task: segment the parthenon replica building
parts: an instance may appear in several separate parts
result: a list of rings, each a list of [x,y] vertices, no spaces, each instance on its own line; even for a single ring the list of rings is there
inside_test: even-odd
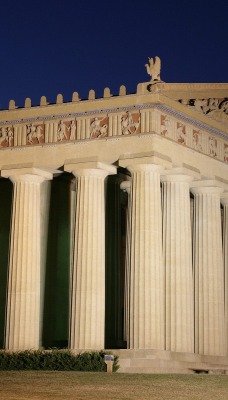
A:
[[[14,101],[10,100],[9,109],[0,111],[0,338],[1,348],[12,351],[55,347],[71,349],[76,352],[91,349],[112,349],[120,355],[121,372],[145,372],[174,371],[181,372],[218,368],[228,371],[228,84],[166,83],[160,79],[160,60],[157,56],[146,65],[151,81],[139,83],[135,94],[127,94],[125,86],[120,86],[119,95],[112,95],[109,88],[105,88],[103,98],[97,98],[91,89],[87,100],[80,100],[77,92],[73,93],[72,102],[63,102],[63,95],[58,95],[55,104],[49,104],[43,95],[39,106],[32,106],[28,97],[23,108],[17,108]]]

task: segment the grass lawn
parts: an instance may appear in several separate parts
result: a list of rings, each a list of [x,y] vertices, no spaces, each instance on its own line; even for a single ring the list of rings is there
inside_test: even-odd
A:
[[[158,375],[136,374],[116,374],[81,372],[68,372],[4,371],[0,371],[0,400],[56,400],[60,399],[67,400],[89,400],[97,399],[101,400],[114,399],[161,400],[183,400],[187,399],[208,400],[228,400],[228,376],[190,375]]]

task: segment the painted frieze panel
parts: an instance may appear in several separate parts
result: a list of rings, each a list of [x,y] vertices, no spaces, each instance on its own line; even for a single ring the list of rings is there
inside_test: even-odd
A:
[[[26,144],[31,145],[37,144],[44,143],[44,124],[35,124],[31,123],[31,124],[26,125]]]
[[[228,144],[225,144],[224,142],[224,161],[228,163]]]
[[[0,147],[10,147],[14,145],[14,129],[12,125],[10,126],[4,126],[0,128]]]
[[[69,140],[76,140],[76,135],[77,127],[76,120],[74,119],[70,121],[69,124],[68,129],[69,127]]]
[[[218,143],[216,138],[212,136],[209,136],[209,155],[212,157],[216,157],[218,153],[217,146],[218,148]]]
[[[200,130],[193,129],[193,133],[192,140],[193,148],[198,151],[202,151],[203,150],[202,141],[202,131]]]
[[[177,122],[176,126],[177,142],[183,145],[186,145],[186,125],[182,124],[184,123],[178,122]]]
[[[97,117],[90,119],[90,137],[93,138],[102,138],[107,136],[108,134],[108,117],[106,116],[104,117]]]
[[[162,113],[160,117],[161,121],[161,134],[162,136],[171,138],[172,136],[172,123],[171,119],[168,115],[164,115]]]
[[[122,134],[124,135],[135,134],[140,133],[140,113],[133,113],[129,111],[127,111],[121,118],[121,124]]]
[[[67,140],[69,140],[70,136],[70,121],[62,120],[60,120],[58,124],[57,135],[57,140],[61,142]]]

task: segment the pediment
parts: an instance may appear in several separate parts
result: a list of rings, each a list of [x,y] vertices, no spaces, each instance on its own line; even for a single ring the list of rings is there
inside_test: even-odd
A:
[[[169,104],[168,99],[173,100],[181,104],[186,108],[181,110],[189,116],[189,111],[193,112],[195,119],[201,120],[201,117],[204,116],[204,121],[213,126],[213,121],[217,121],[220,125],[220,129],[228,134],[228,84],[185,84],[187,83],[173,84],[161,82],[154,82],[156,83],[146,82],[138,85],[138,89],[137,93],[145,95],[149,93],[152,95],[159,95],[164,104]],[[176,108],[174,103],[172,107]]]

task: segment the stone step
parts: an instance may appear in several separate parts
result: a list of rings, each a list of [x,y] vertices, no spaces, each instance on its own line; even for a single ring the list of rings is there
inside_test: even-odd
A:
[[[161,374],[165,373],[170,374],[193,374],[194,372],[188,369],[180,368],[156,367],[124,367],[126,368],[122,368],[117,372],[124,373],[133,373],[152,374]]]
[[[204,356],[196,354],[182,353],[176,353],[167,351],[147,350],[121,350],[115,351],[114,349],[114,353],[119,355],[119,363],[120,367],[119,372],[130,373],[189,373],[187,374],[198,373],[223,374],[228,374],[228,357],[212,356]]]
[[[191,362],[191,363],[184,361],[158,360],[139,359],[120,359],[119,362],[120,368],[119,372],[142,372],[145,370],[152,370],[156,371],[165,372],[169,371],[171,373],[194,373],[194,372],[198,373],[202,372],[213,373],[225,373],[224,371],[228,370],[228,366],[226,365],[211,364],[205,363],[195,363]]]

